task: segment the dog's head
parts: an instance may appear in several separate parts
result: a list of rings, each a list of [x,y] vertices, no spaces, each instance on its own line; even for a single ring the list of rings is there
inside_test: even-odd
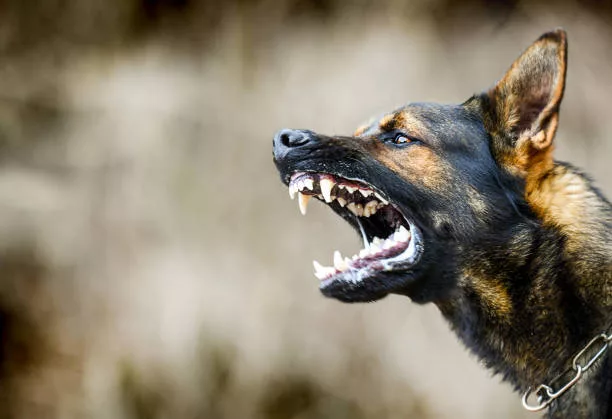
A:
[[[566,62],[566,32],[558,30],[543,35],[515,61],[504,77],[493,88],[458,105],[445,105],[416,103],[400,108],[357,130],[353,136],[326,136],[306,130],[281,130],[274,137],[274,161],[292,197],[297,197],[301,211],[305,214],[308,201],[312,196],[324,202],[356,229],[363,239],[364,248],[353,257],[343,258],[336,252],[333,267],[323,267],[315,261],[315,274],[321,280],[320,287],[325,295],[349,302],[377,300],[391,293],[405,294],[420,302],[433,301],[441,298],[452,289],[471,247],[501,244],[517,222],[533,217],[537,199],[530,199],[531,186],[552,166],[551,146],[557,125],[559,107],[564,89]]]

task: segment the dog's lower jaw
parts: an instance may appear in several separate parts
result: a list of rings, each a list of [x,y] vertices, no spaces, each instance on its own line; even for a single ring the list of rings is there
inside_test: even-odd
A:
[[[536,223],[520,224],[522,241],[504,247],[490,243],[472,249],[465,255],[456,287],[448,297],[435,302],[453,330],[470,350],[489,368],[514,385],[515,389],[520,392],[546,384],[569,367],[575,354],[592,338],[611,326],[609,297],[602,295],[598,301],[581,294],[581,274],[570,270],[564,258],[571,257],[562,236],[556,231]],[[548,418],[608,418],[608,407],[612,386],[612,357],[606,356],[582,380],[549,407]],[[516,258],[512,264],[482,266],[482,260],[499,260],[499,251],[526,256]],[[554,272],[545,268],[544,259],[557,255]],[[599,280],[603,283],[610,280],[603,268]],[[481,261],[472,267],[472,260]],[[520,227],[515,225],[513,231]]]

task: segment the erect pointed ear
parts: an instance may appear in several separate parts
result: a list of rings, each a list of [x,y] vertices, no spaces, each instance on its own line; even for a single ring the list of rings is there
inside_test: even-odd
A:
[[[563,96],[565,83],[567,56],[567,44],[565,30],[558,29],[541,36],[515,61],[502,79],[491,89],[482,95],[485,124],[494,141],[494,153],[503,158],[517,152],[517,147],[530,149],[530,154],[549,149],[557,128],[559,107]]]

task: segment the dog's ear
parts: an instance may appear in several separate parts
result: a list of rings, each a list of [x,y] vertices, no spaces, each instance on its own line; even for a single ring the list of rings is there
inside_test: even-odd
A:
[[[563,96],[565,83],[567,54],[566,32],[559,29],[545,34],[538,39],[515,61],[502,79],[491,89],[482,95],[485,126],[491,135],[493,141],[492,148],[497,157],[503,159],[504,163],[527,164],[516,152],[526,152],[531,155],[550,148],[557,128],[559,107]],[[525,166],[517,169],[527,169]]]

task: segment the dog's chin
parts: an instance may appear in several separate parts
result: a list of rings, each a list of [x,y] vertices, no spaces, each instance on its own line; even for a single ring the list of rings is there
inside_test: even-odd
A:
[[[363,302],[379,300],[390,293],[400,293],[409,288],[414,279],[425,245],[421,231],[400,206],[373,185],[364,180],[344,177],[337,174],[314,172],[296,172],[291,175],[289,181],[289,192],[292,198],[297,194],[300,211],[305,214],[308,201],[313,196],[325,203],[357,230],[362,237],[364,248],[351,257],[344,257],[336,251],[333,257],[333,266],[324,266],[314,260],[315,275],[320,281],[320,290],[326,296],[345,302]]]
[[[358,279],[354,277],[340,274],[339,276],[321,282],[320,290],[326,297],[333,298],[346,303],[371,302],[379,300],[392,293],[402,294],[406,294],[406,292],[415,281],[414,271],[409,270],[405,271],[377,272],[367,277]]]

